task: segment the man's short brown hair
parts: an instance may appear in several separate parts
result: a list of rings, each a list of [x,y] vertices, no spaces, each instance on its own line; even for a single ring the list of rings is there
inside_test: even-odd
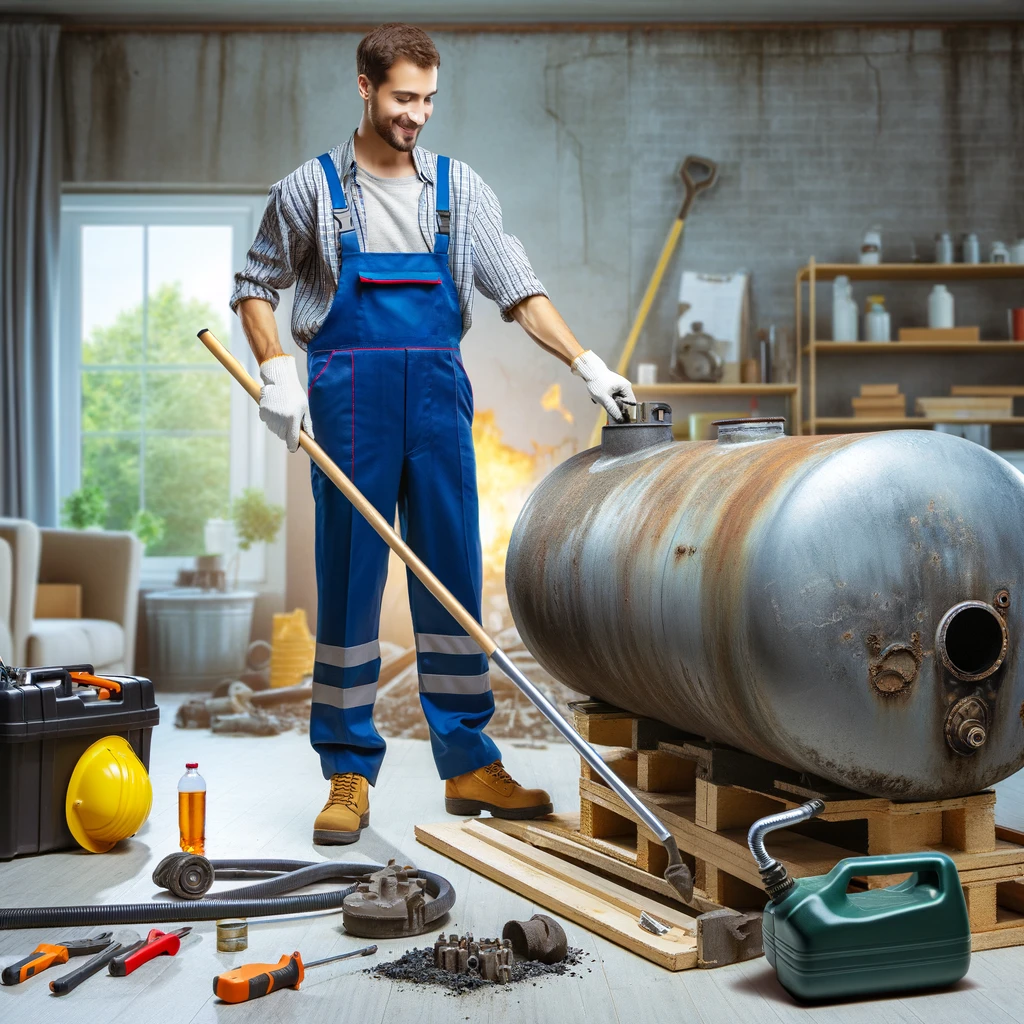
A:
[[[440,66],[440,56],[433,42],[424,30],[414,26],[400,23],[386,23],[373,30],[360,41],[357,50],[357,69],[359,74],[365,75],[376,89],[386,80],[389,69],[400,59],[406,59],[419,68],[428,69]]]

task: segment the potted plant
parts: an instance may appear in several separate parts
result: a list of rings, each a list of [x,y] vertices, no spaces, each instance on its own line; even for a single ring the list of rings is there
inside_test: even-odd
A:
[[[67,496],[62,504],[61,521],[62,525],[68,528],[83,530],[96,527],[102,527],[107,513],[107,501],[99,487],[92,485],[81,487]]]

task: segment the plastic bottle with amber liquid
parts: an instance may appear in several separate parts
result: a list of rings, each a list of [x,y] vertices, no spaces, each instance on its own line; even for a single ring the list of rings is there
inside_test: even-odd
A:
[[[180,847],[185,853],[203,855],[205,851],[206,782],[198,772],[198,763],[186,763],[186,772],[181,778],[178,784],[178,813],[180,836]]]

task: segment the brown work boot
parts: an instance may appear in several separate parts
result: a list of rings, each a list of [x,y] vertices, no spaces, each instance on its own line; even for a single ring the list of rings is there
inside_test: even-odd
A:
[[[510,819],[530,819],[551,813],[553,808],[548,793],[540,789],[524,789],[503,768],[502,762],[498,760],[486,766],[445,781],[445,807],[448,812],[455,815],[477,815],[483,810],[489,811],[493,816]]]
[[[326,804],[314,822],[313,843],[317,845],[343,845],[356,842],[362,829],[369,824],[368,780],[356,773],[332,774],[330,794]]]

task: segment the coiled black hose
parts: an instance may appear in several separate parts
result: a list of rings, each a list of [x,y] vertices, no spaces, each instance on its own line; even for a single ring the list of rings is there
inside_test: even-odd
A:
[[[232,917],[249,918],[340,909],[344,900],[367,875],[384,869],[383,865],[268,860],[213,860],[214,877],[221,880],[273,876],[266,881],[198,899],[128,904],[94,905],[0,909],[0,930],[163,923],[214,920]],[[448,913],[455,901],[455,892],[450,882],[433,872],[412,869],[409,876],[426,879],[425,891],[433,898],[425,907],[425,920],[428,924]],[[348,886],[326,892],[298,895],[281,895],[310,885],[329,881],[351,882]]]

